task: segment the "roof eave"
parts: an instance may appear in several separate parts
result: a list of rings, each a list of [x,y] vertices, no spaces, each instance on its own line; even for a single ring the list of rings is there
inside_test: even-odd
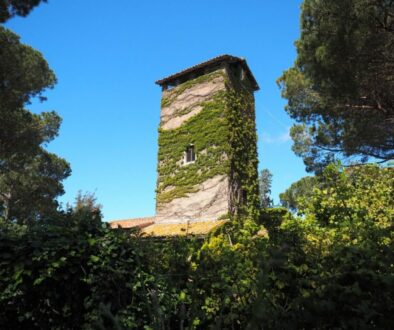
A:
[[[244,58],[235,57],[230,55],[221,55],[201,63],[190,67],[171,75],[159,80],[155,82],[157,85],[162,86],[168,84],[185,75],[186,75],[210,65],[224,61],[233,62],[240,62],[244,68],[247,72],[252,84],[254,91],[258,91],[260,88],[247,63]]]

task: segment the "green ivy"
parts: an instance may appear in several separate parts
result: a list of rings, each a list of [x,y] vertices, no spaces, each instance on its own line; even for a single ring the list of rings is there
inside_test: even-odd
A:
[[[238,207],[240,214],[246,219],[250,219],[252,225],[257,218],[259,214],[258,172],[257,171],[258,160],[257,155],[257,138],[255,122],[255,111],[253,95],[245,88],[241,85],[230,89],[226,95],[227,111],[227,116],[229,124],[229,139],[230,149],[231,179],[240,183],[245,196]]]
[[[217,175],[228,175],[230,179],[239,183],[246,195],[246,199],[237,201],[241,204],[234,207],[243,215],[247,215],[256,220],[259,207],[258,198],[257,167],[257,141],[253,95],[246,87],[239,84],[234,84],[225,76],[226,88],[214,94],[211,99],[198,104],[202,107],[200,112],[186,121],[178,128],[169,130],[159,129],[159,142],[158,169],[159,177],[157,187],[157,204],[161,205],[169,202],[176,198],[183,197],[198,190],[198,185]],[[222,69],[179,85],[169,96],[163,98],[163,104],[168,105],[179,95],[192,86],[224,75]],[[182,165],[185,149],[190,144],[194,145],[197,157],[195,162],[186,166]],[[190,112],[190,108],[180,110],[184,113]],[[179,111],[176,115],[180,115]]]
[[[141,238],[136,230],[109,229],[101,220],[99,212],[86,209],[71,210],[55,215],[50,219],[33,222],[29,228],[0,219],[0,329],[15,329],[216,329],[392,329],[394,324],[393,267],[394,253],[393,217],[394,177],[393,169],[374,166],[353,167],[344,170],[331,165],[325,170],[312,194],[298,205],[303,217],[297,217],[282,209],[263,210],[259,222],[267,227],[270,236],[245,235],[244,221],[230,221],[203,240],[194,237],[165,239]]]
[[[224,77],[224,74],[222,70],[218,70],[213,72],[203,75],[191,80],[189,80],[181,84],[172,90],[171,91],[167,91],[167,95],[162,98],[161,102],[161,106],[162,108],[168,106],[180,95],[186,90],[198,84],[214,80],[216,78],[220,77]]]
[[[225,110],[224,95],[222,91],[216,95],[212,101],[208,101],[202,104],[203,109],[200,113],[192,117],[177,129],[169,130],[159,130],[159,163],[158,167],[159,175],[157,201],[159,203],[165,203],[195,191],[197,185],[217,175],[229,173],[229,163],[225,156],[228,152],[228,123],[225,117]],[[190,144],[194,144],[197,155],[196,162],[183,167],[180,163],[183,160],[185,148]],[[165,191],[166,187],[173,187],[170,191]]]

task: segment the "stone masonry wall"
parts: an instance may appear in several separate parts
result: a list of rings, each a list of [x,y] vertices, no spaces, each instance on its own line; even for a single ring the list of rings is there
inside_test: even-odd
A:
[[[225,89],[225,84],[223,75],[219,75],[212,79],[192,86],[179,93],[179,88],[163,91],[162,98],[169,100],[169,104],[162,107],[161,111],[160,122],[161,128],[165,130],[170,129],[174,129],[178,127],[187,120],[193,116],[199,113],[202,109],[201,103],[210,99],[219,91]]]
[[[184,195],[165,202],[156,202],[156,220],[162,222],[178,222],[215,220],[221,216],[228,214],[229,206],[229,183],[227,174],[217,174],[194,186],[191,191]],[[225,83],[225,70],[219,70],[215,72],[196,79],[196,83],[187,82],[176,87],[170,90],[163,91],[162,100],[162,105],[160,121],[160,130],[165,131],[174,130],[186,124],[192,118],[204,110],[204,103],[208,102],[214,98],[219,93],[224,93],[226,88]],[[196,158],[203,157],[207,157],[206,150],[200,150],[196,149]],[[177,163],[181,170],[188,170],[180,168],[183,166],[193,166],[188,164],[184,165],[181,159],[176,159]],[[173,186],[168,186],[162,190],[166,193],[174,189]],[[164,160],[159,161],[159,168],[166,161],[164,156]],[[223,161],[226,161],[226,155],[223,153]],[[204,130],[203,126],[200,130]]]
[[[159,221],[169,223],[205,221],[210,221],[218,219],[219,217],[228,213],[228,180],[226,176],[219,175],[205,181],[197,186],[197,192],[190,193],[185,197],[177,198],[157,209],[156,219]]]

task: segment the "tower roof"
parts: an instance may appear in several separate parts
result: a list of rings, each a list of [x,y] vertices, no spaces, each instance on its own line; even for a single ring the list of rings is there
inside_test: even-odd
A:
[[[255,91],[259,90],[258,84],[244,58],[237,57],[225,54],[213,58],[209,60],[193,66],[159,80],[155,82],[157,84],[161,86],[165,85],[170,84],[182,78],[186,78],[186,76],[203,71],[210,68],[222,63],[226,63],[230,64],[239,63],[245,71],[249,78]]]

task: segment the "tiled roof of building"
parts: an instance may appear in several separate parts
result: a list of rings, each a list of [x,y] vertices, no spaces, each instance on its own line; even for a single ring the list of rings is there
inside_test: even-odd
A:
[[[259,90],[258,84],[244,58],[237,57],[225,54],[213,58],[209,60],[193,66],[159,80],[155,83],[161,86],[169,82],[171,82],[183,76],[210,66],[212,66],[221,62],[234,63],[240,63],[244,69],[247,73],[252,83],[255,90]]]
[[[153,224],[155,220],[155,217],[146,217],[142,218],[138,218],[121,220],[110,221],[109,223],[111,228],[133,228],[137,227],[142,228]]]
[[[181,236],[194,235],[198,236],[207,234],[213,230],[223,225],[227,220],[215,220],[213,221],[194,222],[188,223],[156,223],[146,227],[141,230],[141,233],[145,236],[162,237]]]

